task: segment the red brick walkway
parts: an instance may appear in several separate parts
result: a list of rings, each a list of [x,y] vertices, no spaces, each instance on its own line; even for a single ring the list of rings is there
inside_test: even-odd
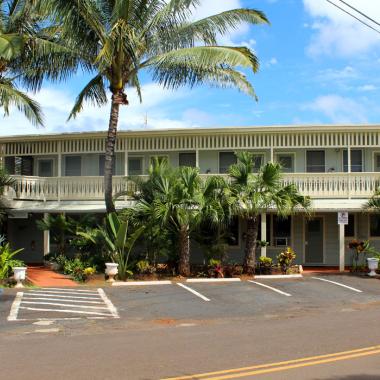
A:
[[[72,286],[70,287],[78,286],[78,284],[66,276],[55,272],[46,268],[42,266],[38,267],[31,266],[33,267],[28,267],[27,272],[27,277],[34,285],[44,287],[57,287]]]

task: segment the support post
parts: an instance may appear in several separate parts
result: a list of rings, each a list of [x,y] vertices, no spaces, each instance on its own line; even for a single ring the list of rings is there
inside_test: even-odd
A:
[[[60,202],[61,196],[61,186],[62,168],[62,155],[61,150],[62,152],[61,144],[62,144],[60,140],[58,143],[58,150],[57,175],[57,194],[58,202]]]
[[[129,151],[125,151],[124,154],[124,175],[126,178],[129,174],[128,157],[129,159],[128,152]],[[126,181],[125,184],[126,185],[125,188],[126,191],[129,191],[129,181]],[[125,195],[124,198],[125,201],[127,201],[129,196]]]
[[[347,163],[348,181],[348,199],[351,199],[351,146],[350,140],[348,146],[347,151]],[[350,139],[350,135],[348,138]]]
[[[260,237],[262,241],[266,241],[266,219],[267,215],[266,213],[262,213],[261,216],[261,237]],[[266,252],[267,248],[266,246],[262,246],[261,249],[261,256],[267,257],[266,256]]]
[[[50,231],[48,230],[44,231],[43,232],[43,253],[45,257],[50,251]],[[44,219],[47,220],[49,214],[48,213],[44,213]]]
[[[342,272],[345,270],[345,238],[344,234],[345,226],[344,224],[339,224],[339,271]]]
[[[195,152],[196,156],[196,165],[195,165],[198,169],[199,167],[199,151],[197,148]]]

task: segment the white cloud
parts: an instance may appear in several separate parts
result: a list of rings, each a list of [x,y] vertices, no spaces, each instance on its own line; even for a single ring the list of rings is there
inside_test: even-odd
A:
[[[380,46],[380,35],[374,31],[370,29],[324,0],[303,0],[304,6],[307,13],[314,19],[311,27],[314,32],[310,43],[307,49],[308,53],[312,56],[326,55],[353,56],[362,53],[368,52],[375,48]],[[375,19],[380,20],[380,2],[371,0],[351,0],[350,4]],[[338,4],[352,13],[354,12],[340,3]]]
[[[366,123],[367,121],[365,107],[353,99],[333,94],[320,96],[310,103],[304,105],[301,109],[320,113],[329,119],[333,123]]]
[[[244,46],[248,48],[252,51],[254,52],[255,51],[255,47],[256,43],[257,43],[255,39],[250,39],[246,41],[242,41],[237,44],[240,46]]]
[[[331,69],[331,68],[323,70],[320,70],[317,75],[317,79],[320,81],[327,81],[329,82],[339,80],[343,80],[356,78],[358,75],[356,71],[353,67],[349,66],[347,66],[342,69]]]
[[[374,91],[378,88],[375,85],[371,84],[368,84],[360,86],[358,88],[359,91],[367,92],[372,91]]]
[[[12,110],[11,116],[4,118],[1,123],[3,127],[0,130],[0,135],[27,134],[38,134],[60,132],[66,132],[100,130],[107,130],[108,126],[109,112],[109,104],[100,108],[89,105],[85,105],[82,112],[75,119],[65,122],[73,105],[73,95],[67,92],[51,88],[44,88],[32,97],[42,104],[45,117],[45,128],[36,128],[28,122],[26,118],[16,110]],[[140,104],[137,96],[134,91],[127,92],[130,105],[125,107],[120,107],[119,124],[119,129],[134,129],[146,127],[153,128],[179,128],[194,127],[199,126],[191,118],[185,119],[180,118],[178,119],[171,117],[172,111],[176,100],[189,96],[189,91],[175,91],[164,90],[159,86],[153,83],[142,86],[144,104]],[[144,124],[147,118],[147,125]]]

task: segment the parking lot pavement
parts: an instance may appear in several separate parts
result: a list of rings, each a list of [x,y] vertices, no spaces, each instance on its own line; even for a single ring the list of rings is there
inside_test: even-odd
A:
[[[62,320],[88,318],[90,319],[119,318],[117,310],[105,293],[103,289],[89,289],[51,288],[43,288],[39,289],[27,289],[16,293],[7,318],[8,321],[25,321],[48,320]]]

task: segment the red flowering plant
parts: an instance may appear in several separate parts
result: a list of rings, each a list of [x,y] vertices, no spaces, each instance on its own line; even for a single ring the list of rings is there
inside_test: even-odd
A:
[[[359,270],[359,261],[362,256],[362,262],[365,262],[365,257],[368,253],[373,251],[373,249],[370,245],[368,240],[364,241],[360,241],[356,239],[354,239],[349,242],[348,246],[352,251],[353,249],[353,264],[352,268],[354,272]],[[362,266],[364,265],[363,263]]]

